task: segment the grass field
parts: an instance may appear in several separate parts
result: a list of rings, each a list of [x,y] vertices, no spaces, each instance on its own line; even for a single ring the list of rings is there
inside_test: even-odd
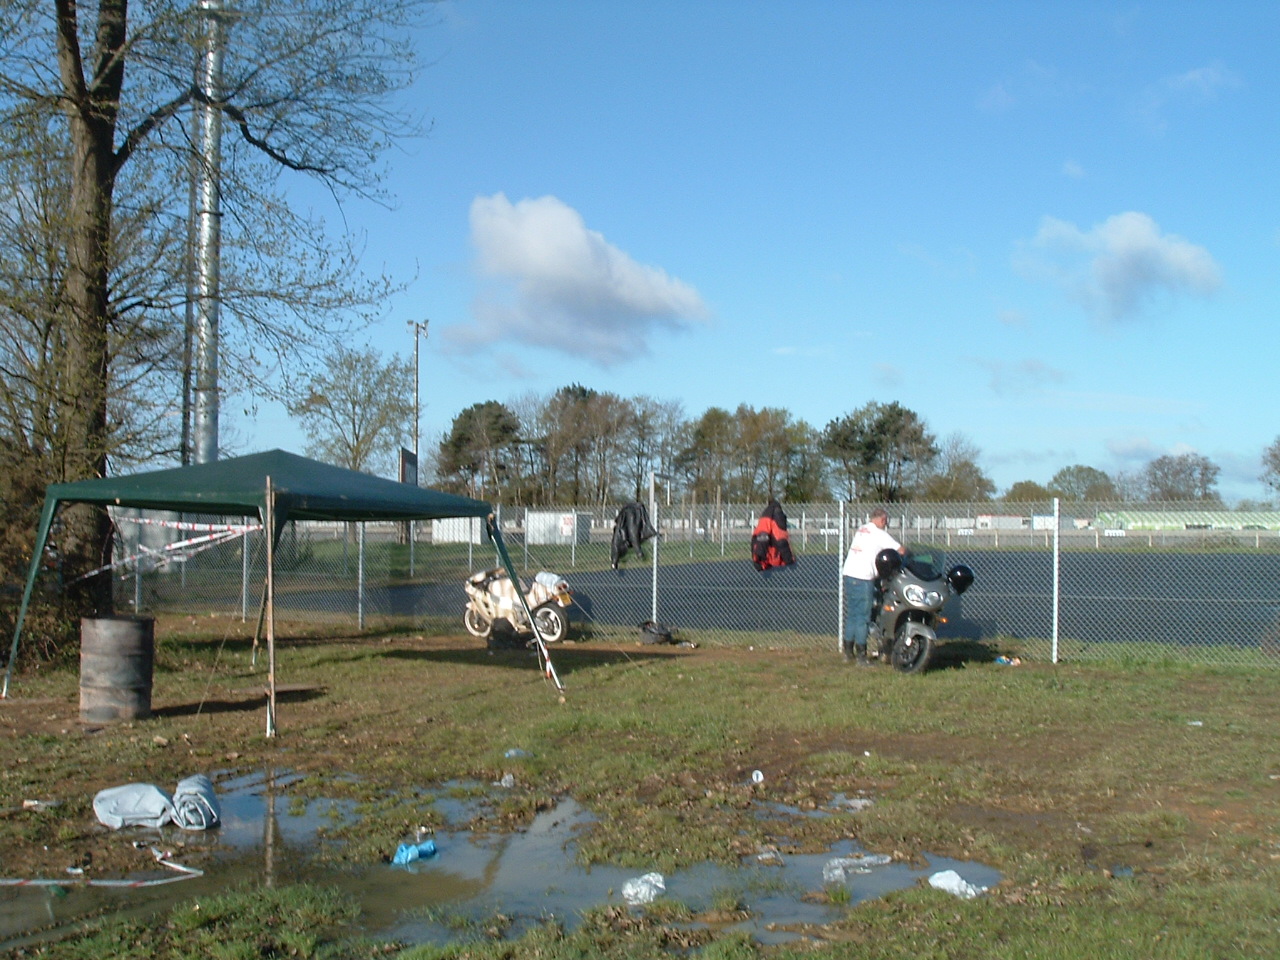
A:
[[[79,723],[76,670],[50,667],[19,674],[0,710],[0,839],[5,876],[57,876],[73,855],[95,876],[122,875],[133,851],[95,822],[90,803],[97,789],[133,781],[168,783],[197,770],[234,774],[283,767],[306,775],[295,788],[304,796],[353,799],[360,813],[359,829],[335,828],[326,841],[334,861],[368,862],[434,816],[422,790],[457,780],[490,783],[511,767],[503,752],[514,744],[535,746],[485,829],[516,829],[559,797],[572,796],[599,817],[578,851],[584,861],[666,871],[706,861],[734,863],[772,845],[788,852],[820,851],[843,839],[908,861],[925,851],[994,866],[1005,877],[997,887],[967,902],[923,886],[841,908],[839,890],[813,890],[840,907],[833,922],[803,930],[788,945],[763,946],[669,900],[643,911],[602,905],[571,931],[551,923],[509,940],[498,925],[448,944],[407,948],[369,937],[352,902],[313,885],[229,890],[223,897],[181,903],[160,917],[105,917],[62,939],[8,951],[11,957],[658,957],[691,950],[699,957],[1130,958],[1275,957],[1280,939],[1280,678],[1276,671],[1141,665],[996,665],[970,645],[942,658],[946,667],[917,678],[848,667],[828,652],[734,647],[690,650],[595,642],[571,643],[552,651],[566,690],[562,698],[524,652],[489,652],[465,635],[382,631],[361,637],[316,635],[280,626],[279,680],[309,691],[280,701],[278,737],[265,738],[260,669],[251,670],[244,624],[186,617],[158,622],[153,719],[94,730]],[[757,815],[760,801],[808,810],[842,793],[875,799],[860,813],[779,821]],[[23,810],[32,796],[57,802],[56,808]]]

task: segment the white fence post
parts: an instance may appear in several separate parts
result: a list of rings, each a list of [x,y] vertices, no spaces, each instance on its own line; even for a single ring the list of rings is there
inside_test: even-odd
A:
[[[844,548],[846,521],[845,501],[841,500],[839,504],[839,524],[837,550],[837,587],[838,607],[836,639],[837,643],[836,653],[842,652],[845,623],[845,587],[843,574],[841,569],[845,552]]]
[[[364,609],[365,591],[365,524],[362,520],[358,526],[358,555],[357,578],[357,603],[358,629],[363,630],[365,623]]]
[[[1060,500],[1056,496],[1053,500],[1053,517],[1054,529],[1053,533],[1052,592],[1051,661],[1055,665],[1058,661],[1059,635],[1060,593]]]

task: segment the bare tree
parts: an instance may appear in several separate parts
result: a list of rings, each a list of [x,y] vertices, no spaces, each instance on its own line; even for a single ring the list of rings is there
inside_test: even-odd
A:
[[[978,464],[981,454],[976,445],[960,432],[948,436],[939,446],[938,455],[923,480],[918,495],[921,499],[932,502],[979,502],[989,500],[995,491],[995,485]]]
[[[719,504],[728,493],[727,486],[735,463],[734,448],[736,441],[736,430],[733,417],[726,409],[712,406],[688,426],[673,465],[701,502]]]
[[[398,450],[412,434],[414,416],[413,387],[414,369],[408,361],[394,358],[385,363],[374,349],[358,351],[339,348],[330,356],[326,372],[315,377],[303,393],[289,406],[289,412],[300,420],[309,440],[308,453],[318,459],[352,470],[394,475]]]
[[[1262,452],[1262,462],[1263,470],[1260,479],[1274,490],[1280,491],[1280,436]]]
[[[56,117],[68,175],[54,337],[65,374],[54,406],[62,459],[52,479],[71,480],[106,475],[113,450],[112,392],[122,376],[112,350],[113,326],[122,314],[118,300],[120,223],[129,171],[148,163],[168,192],[150,213],[158,221],[185,217],[191,150],[184,121],[193,105],[219,110],[234,132],[221,179],[229,223],[243,229],[227,231],[239,256],[239,282],[231,286],[228,308],[240,323],[242,369],[278,371],[291,351],[305,357],[309,345],[337,325],[332,310],[358,311],[376,301],[330,284],[355,276],[353,248],[334,249],[319,224],[293,214],[279,198],[276,171],[283,169],[317,178],[334,190],[377,195],[376,155],[399,133],[412,128],[409,119],[389,109],[390,95],[408,84],[413,60],[411,27],[429,0],[300,0],[285,6],[274,0],[237,0],[233,16],[215,4],[149,0],[102,0],[86,5],[70,0],[0,0],[5,30],[0,39],[0,126],[31,116]],[[109,551],[109,525],[102,511],[74,507],[66,513],[61,547],[71,574],[96,566]],[[194,82],[196,55],[209,16],[226,16],[234,38],[225,57],[224,85],[211,100]],[[110,584],[98,577],[82,599],[86,610],[110,610]],[[284,280],[296,282],[292,304],[278,296]],[[256,234],[248,227],[267,221],[282,230]]]
[[[1152,501],[1205,501],[1220,505],[1221,500],[1216,488],[1220,468],[1203,455],[1192,453],[1160,456],[1150,462],[1145,469],[1145,478],[1148,491],[1148,498]]]
[[[1099,469],[1084,465],[1076,464],[1060,469],[1050,481],[1049,487],[1057,492],[1066,500],[1076,502],[1106,502],[1119,500],[1120,498],[1114,479]]]

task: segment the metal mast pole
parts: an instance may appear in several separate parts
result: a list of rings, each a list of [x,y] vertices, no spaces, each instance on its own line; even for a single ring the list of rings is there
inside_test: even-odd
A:
[[[197,152],[196,164],[193,339],[195,369],[193,399],[194,463],[206,463],[218,460],[219,395],[218,372],[220,293],[220,179],[222,114],[217,102],[221,96],[225,25],[223,0],[198,0],[198,9],[203,16],[205,45],[195,82],[200,95],[195,114],[194,138]]]
[[[427,337],[429,319],[421,322],[407,321],[407,325],[414,335],[414,364],[415,378],[414,403],[413,450],[416,462],[420,455],[419,444],[420,410],[419,387],[420,382],[419,363],[419,339]]]
[[[414,333],[414,370],[415,374],[414,399],[413,451],[414,455],[415,485],[421,486],[419,461],[420,397],[419,346],[420,338],[426,338],[429,319],[421,322],[407,321],[408,328]],[[416,521],[409,521],[409,571],[411,577],[415,574]]]

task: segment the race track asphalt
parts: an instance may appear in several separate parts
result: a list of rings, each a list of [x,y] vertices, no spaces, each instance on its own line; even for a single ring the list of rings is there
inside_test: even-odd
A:
[[[1079,552],[1061,554],[1060,638],[1089,643],[1128,641],[1247,647],[1280,640],[1280,556],[1268,554]],[[758,573],[748,560],[677,563],[664,559],[659,569],[657,620],[680,631],[732,631],[805,634],[835,639],[838,627],[838,559],[833,555],[803,555],[795,566]],[[967,563],[977,575],[973,588],[949,606],[944,636],[975,638],[1048,638],[1051,633],[1053,556],[1046,551],[951,551],[947,563]],[[633,628],[653,615],[652,566],[637,559],[618,570],[564,572],[581,608],[571,611],[573,619]],[[459,583],[406,585],[368,590],[365,612],[413,616],[460,616],[466,598]],[[316,593],[291,590],[286,605],[302,609],[355,608],[354,591]]]

